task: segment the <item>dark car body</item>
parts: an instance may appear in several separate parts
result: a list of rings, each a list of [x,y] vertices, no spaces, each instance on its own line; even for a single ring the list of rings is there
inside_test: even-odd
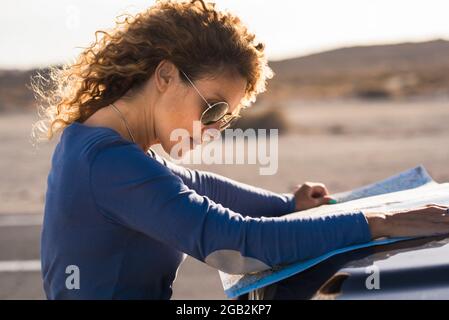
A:
[[[357,250],[337,255],[301,273],[264,288],[259,289],[240,299],[359,299],[449,299],[449,237],[427,237]]]

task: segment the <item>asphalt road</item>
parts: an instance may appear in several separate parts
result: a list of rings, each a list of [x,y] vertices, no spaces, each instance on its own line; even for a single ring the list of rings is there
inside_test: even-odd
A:
[[[10,216],[2,215],[0,218],[0,299],[44,299],[45,297],[42,287],[42,283],[39,265],[40,239],[40,233],[39,216],[32,215],[22,216]]]
[[[46,299],[42,287],[42,282],[40,270],[40,237],[42,216],[33,214],[27,215],[0,215],[0,299]],[[174,287],[173,299],[225,299],[217,271],[191,258],[187,258],[180,268]]]

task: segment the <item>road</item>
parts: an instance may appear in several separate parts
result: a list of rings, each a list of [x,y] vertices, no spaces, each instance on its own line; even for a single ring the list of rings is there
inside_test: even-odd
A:
[[[21,215],[14,214],[10,215],[0,215],[0,299],[46,299],[42,287],[42,282],[40,270],[40,237],[42,216],[34,214]],[[225,299],[217,271],[189,257],[182,265],[178,273],[178,277],[174,285],[173,299]]]

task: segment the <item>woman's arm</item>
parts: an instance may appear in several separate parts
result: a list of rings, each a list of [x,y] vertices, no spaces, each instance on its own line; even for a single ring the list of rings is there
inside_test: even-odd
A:
[[[161,157],[150,149],[148,154],[168,168],[176,175],[181,178],[185,185],[194,190],[200,195],[205,196],[217,203],[222,205],[245,216],[258,217],[264,216],[269,217],[274,217],[279,216],[296,211],[295,196],[291,193],[286,193],[280,194],[233,180],[211,172],[190,169],[180,166]]]
[[[158,162],[144,154],[136,146],[124,145],[104,148],[97,153],[91,164],[90,181],[92,194],[98,209],[109,220],[147,235],[216,268],[229,273],[244,273],[264,270],[280,264],[286,264],[315,257],[337,248],[356,243],[369,241],[371,237],[370,230],[366,219],[362,212],[351,212],[346,214],[288,219],[284,217],[258,218],[246,217],[217,203],[187,187],[180,178]]]

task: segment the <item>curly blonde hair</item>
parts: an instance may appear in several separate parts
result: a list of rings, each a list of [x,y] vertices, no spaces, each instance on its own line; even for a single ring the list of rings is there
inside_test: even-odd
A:
[[[248,30],[237,16],[225,11],[216,11],[214,3],[201,0],[180,1],[160,0],[146,10],[135,15],[126,14],[118,17],[114,28],[107,31],[100,30],[95,32],[95,41],[80,54],[73,63],[66,64],[61,67],[51,67],[47,76],[39,75],[32,79],[32,88],[40,103],[38,107],[41,119],[34,124],[32,132],[34,137],[51,139],[53,135],[75,121],[83,122],[98,110],[112,103],[137,89],[151,77],[161,60],[170,60],[178,69],[182,68],[194,80],[206,75],[211,75],[225,68],[232,68],[247,80],[246,92],[241,104],[246,107],[256,100],[256,95],[266,90],[266,80],[274,75],[268,66],[264,51],[264,44],[255,40],[255,35]],[[183,81],[188,81],[182,76]]]

